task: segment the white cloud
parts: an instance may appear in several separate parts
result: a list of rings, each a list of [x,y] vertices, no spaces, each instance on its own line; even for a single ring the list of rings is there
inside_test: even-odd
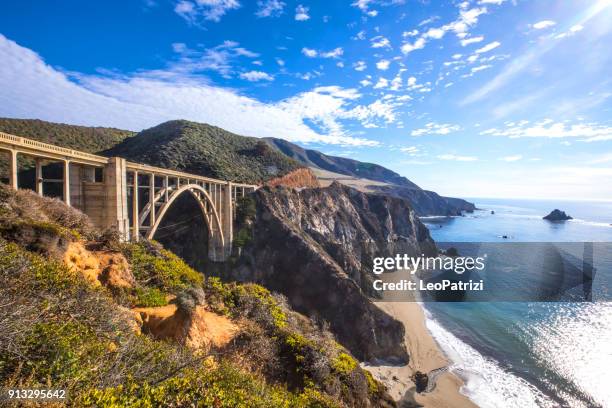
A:
[[[471,156],[464,156],[452,154],[445,154],[436,156],[436,157],[441,160],[452,161],[457,161],[468,162],[477,161],[478,159],[477,157]]]
[[[390,42],[386,37],[382,36],[377,36],[371,39],[371,44],[372,48],[390,48]]]
[[[364,79],[359,82],[361,86],[365,87],[368,86],[372,85],[373,84],[370,80],[366,79]]]
[[[501,44],[500,42],[496,41],[495,41],[488,44],[483,47],[476,50],[475,53],[478,54],[485,53],[490,51],[500,46]]]
[[[247,72],[244,72],[239,75],[241,79],[244,79],[252,82],[261,81],[259,80],[273,81],[274,77],[265,72],[259,71],[251,71]]]
[[[357,61],[357,62],[353,64],[353,68],[357,71],[363,71],[368,68],[367,67],[366,63],[363,61]]]
[[[439,16],[433,16],[431,17],[421,21],[418,25],[420,28],[420,26],[424,26],[434,22],[438,20],[439,18]]]
[[[578,24],[573,26],[566,32],[561,33],[555,36],[556,39],[561,39],[566,37],[570,37],[583,30],[584,26],[580,24]]]
[[[279,0],[258,0],[257,3],[258,9],[255,15],[258,17],[277,17],[281,15],[285,6],[285,3]]]
[[[282,59],[277,57],[276,59],[275,57],[275,60],[279,66],[283,67],[284,65],[285,67],[285,61]]]
[[[475,73],[492,67],[492,65],[482,65],[480,66],[479,66],[471,68],[471,73]]]
[[[424,35],[425,37],[435,39],[440,39],[444,36],[446,32],[444,29],[440,28],[430,28]]]
[[[519,161],[523,159],[523,156],[519,154],[520,155],[513,155],[500,158],[499,160],[507,162],[514,162]]]
[[[211,85],[201,78],[182,71],[177,67],[164,71],[141,71],[126,75],[90,75],[73,73],[69,76],[44,63],[38,54],[20,46],[0,35],[0,100],[0,116],[20,118],[38,118],[44,120],[90,126],[107,126],[139,131],[165,121],[179,118],[212,124],[236,133],[261,137],[283,137],[293,141],[305,143],[313,142],[346,145],[360,145],[375,146],[378,142],[354,136],[344,130],[344,121],[359,121],[361,116],[350,112],[360,95],[354,90],[337,87],[317,88],[274,103],[264,103],[231,90]],[[368,122],[388,119],[388,113],[374,106],[369,111]],[[321,123],[320,131],[308,126],[308,122]]]
[[[504,136],[512,138],[534,137],[551,138],[579,138],[579,141],[590,142],[612,140],[612,126],[602,125],[594,123],[586,123],[570,124],[561,122],[557,122],[547,119],[534,124],[524,121],[516,124],[511,123],[503,129],[492,128],[479,133],[483,135]]]
[[[301,49],[301,53],[310,58],[313,58],[317,56],[318,54],[318,52],[316,50],[305,47]]]
[[[411,156],[416,156],[419,152],[420,150],[415,146],[410,146],[406,147],[400,148],[400,151],[404,153],[406,153]]]
[[[553,26],[557,23],[551,20],[543,20],[536,23],[532,24],[532,28],[533,28],[537,30],[545,29]]]
[[[231,77],[233,70],[232,66],[235,61],[244,58],[258,58],[258,54],[242,47],[236,41],[224,41],[224,42],[212,48],[201,50],[196,50],[188,48],[184,43],[177,43],[173,44],[173,50],[179,55],[179,59],[171,64],[169,70],[158,72],[161,74],[180,74],[197,73],[207,71],[215,71],[225,77]]]
[[[310,19],[310,17],[308,13],[309,12],[309,8],[304,6],[300,4],[296,7],[295,14],[295,20],[298,21],[305,21],[309,19]]]
[[[377,69],[382,70],[386,70],[389,68],[390,62],[391,61],[387,60],[384,59],[379,61],[376,64]]]
[[[406,43],[402,45],[401,49],[402,53],[407,54],[415,50],[421,49],[425,47],[426,41],[425,39],[421,37],[421,38],[417,39],[414,43]]]
[[[490,4],[499,5],[505,2],[507,0],[479,0],[479,4]]]
[[[326,58],[337,58],[343,55],[344,51],[343,48],[339,47],[327,52],[321,52],[320,55],[321,57]]]
[[[462,46],[466,46],[473,43],[478,43],[484,40],[484,36],[478,36],[474,37],[471,37],[463,39],[460,42]]]
[[[366,34],[364,30],[362,30],[356,34],[352,39],[357,40],[364,40],[366,38]]]
[[[329,51],[319,51],[310,48],[304,47],[301,51],[304,55],[310,58],[314,58],[318,56],[322,58],[337,58],[343,55],[344,51],[343,48],[339,47]]]
[[[585,28],[582,25],[578,24],[571,27],[570,28],[570,32],[575,33],[583,30]]]
[[[185,0],[181,0],[176,3],[174,10],[177,14],[186,20],[189,24],[199,24],[201,19],[218,22],[221,18],[229,10],[240,8],[240,3],[235,0],[199,0],[193,1]]]
[[[438,135],[446,135],[457,131],[461,129],[458,125],[444,124],[440,124],[433,122],[431,122],[426,124],[424,128],[416,129],[411,132],[411,136],[418,136],[435,134]]]
[[[402,33],[402,35],[404,38],[409,37],[413,37],[418,35],[419,33],[420,32],[416,29],[414,29],[410,31],[406,31]]]
[[[390,82],[386,79],[382,77],[380,77],[378,81],[374,86],[375,89],[380,89],[388,87],[389,83]]]
[[[407,42],[402,45],[401,50],[405,55],[415,50],[424,48],[428,40],[438,40],[444,37],[446,33],[451,31],[455,33],[457,37],[463,40],[468,36],[470,28],[477,24],[479,16],[487,13],[486,7],[474,8],[469,9],[469,2],[462,2],[459,7],[459,16],[455,21],[437,28],[431,28],[412,43]],[[466,40],[465,45],[462,41],[463,46],[478,41],[476,36],[474,40]],[[420,23],[419,26],[430,22],[429,19]]]

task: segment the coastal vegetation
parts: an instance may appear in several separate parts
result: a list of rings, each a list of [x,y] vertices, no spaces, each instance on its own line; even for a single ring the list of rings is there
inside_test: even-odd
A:
[[[284,297],[253,283],[226,282],[197,273],[177,257],[154,242],[120,243],[112,233],[98,232],[84,215],[54,199],[44,198],[27,191],[15,192],[0,184],[0,386],[8,388],[55,388],[67,390],[68,406],[127,407],[186,406],[242,407],[291,407],[394,406],[380,383],[360,367],[350,352],[338,343],[326,327],[291,309]]]

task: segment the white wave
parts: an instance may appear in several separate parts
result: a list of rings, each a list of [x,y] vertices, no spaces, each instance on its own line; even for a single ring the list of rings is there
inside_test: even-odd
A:
[[[426,326],[443,351],[452,362],[449,369],[464,380],[465,384],[460,391],[470,398],[474,403],[483,408],[507,408],[552,407],[557,406],[536,388],[525,380],[502,369],[496,361],[485,357],[472,347],[459,339],[439,324],[424,307],[426,318]]]
[[[572,220],[568,220],[568,222],[576,223],[593,226],[601,227],[605,227],[612,228],[612,223],[601,222],[591,221],[580,219],[570,219]]]

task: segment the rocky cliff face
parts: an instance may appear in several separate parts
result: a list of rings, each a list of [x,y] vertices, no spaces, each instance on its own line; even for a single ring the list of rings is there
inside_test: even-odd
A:
[[[233,278],[254,281],[285,295],[294,308],[306,314],[327,321],[340,342],[360,359],[389,358],[406,361],[408,357],[403,345],[404,331],[403,326],[374,305],[361,288],[369,287],[370,277],[362,261],[372,255],[372,245],[399,242],[415,254],[430,254],[436,250],[427,230],[405,200],[380,195],[366,194],[342,185],[335,183],[326,188],[296,190],[284,188],[262,188],[255,193],[257,212],[253,227],[253,240],[245,248],[241,262],[234,272]]]

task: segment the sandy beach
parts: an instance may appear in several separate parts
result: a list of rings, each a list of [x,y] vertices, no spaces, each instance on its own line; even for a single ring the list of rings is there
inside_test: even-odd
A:
[[[387,386],[390,394],[395,400],[404,402],[401,407],[421,406],[428,407],[452,408],[477,407],[472,401],[460,392],[463,382],[458,376],[446,370],[450,362],[440,348],[426,326],[424,312],[420,304],[414,301],[407,301],[406,293],[393,292],[386,291],[384,295],[384,301],[374,303],[403,324],[405,328],[405,344],[407,348],[410,360],[408,364],[403,366],[379,364],[366,364],[362,366],[369,370],[373,375]],[[416,387],[411,378],[413,374],[418,371],[429,375],[429,383],[426,392],[415,393]],[[408,271],[398,271],[380,276],[385,282],[397,282],[403,279],[412,279]]]

